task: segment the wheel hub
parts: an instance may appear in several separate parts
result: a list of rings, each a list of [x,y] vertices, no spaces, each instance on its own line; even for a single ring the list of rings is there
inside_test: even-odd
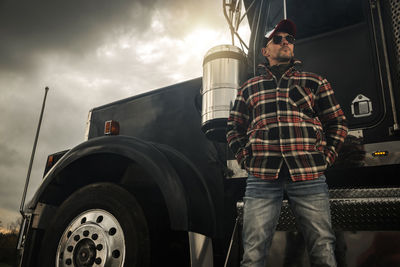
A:
[[[94,266],[98,267],[111,266],[123,266],[125,255],[125,243],[123,231],[119,223],[115,217],[107,211],[95,209],[86,211],[74,218],[61,237],[57,250],[56,261],[56,267],[79,267]]]
[[[91,240],[87,238],[85,238],[77,243],[76,247],[74,250],[74,257],[73,257],[76,261],[75,265],[78,266],[92,266],[95,261],[96,257],[96,247],[95,243]]]

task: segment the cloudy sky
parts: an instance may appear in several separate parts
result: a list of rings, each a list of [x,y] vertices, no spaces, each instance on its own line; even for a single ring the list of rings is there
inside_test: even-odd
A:
[[[55,0],[22,1],[0,0],[0,121],[2,125],[0,129],[0,218],[3,228],[18,218],[20,203],[44,94],[44,88],[48,85],[49,89],[44,117],[31,177],[27,200],[31,198],[40,183],[47,155],[56,152],[74,147],[83,141],[86,121],[88,112],[91,108],[151,90],[202,76],[202,59],[207,50],[216,45],[230,43],[230,35],[222,10],[222,0],[83,0],[79,1]],[[241,27],[242,37],[248,41],[248,27],[246,23]]]

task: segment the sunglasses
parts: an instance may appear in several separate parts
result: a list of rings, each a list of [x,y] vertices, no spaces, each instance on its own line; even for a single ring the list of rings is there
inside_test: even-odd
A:
[[[295,39],[292,35],[288,35],[284,37],[285,36],[275,35],[273,36],[271,41],[275,44],[279,44],[281,43],[283,38],[285,38],[286,39],[288,43],[293,44],[295,43]]]

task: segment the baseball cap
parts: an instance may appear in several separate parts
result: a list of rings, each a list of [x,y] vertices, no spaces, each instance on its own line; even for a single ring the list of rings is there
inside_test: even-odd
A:
[[[264,39],[264,46],[267,44],[272,37],[273,36],[278,32],[284,32],[289,34],[293,36],[294,37],[296,37],[296,26],[292,21],[288,19],[283,19],[285,20],[281,20],[275,27]]]

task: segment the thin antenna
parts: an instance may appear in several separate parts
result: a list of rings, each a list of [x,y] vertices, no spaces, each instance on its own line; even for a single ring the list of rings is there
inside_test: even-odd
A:
[[[287,18],[287,13],[286,4],[286,0],[283,0],[284,13],[284,17],[285,21]]]
[[[44,97],[41,111],[35,139],[33,147],[31,156],[28,170],[25,185],[23,194],[20,207],[20,212],[23,217],[24,217],[24,212],[23,212],[27,190],[29,183],[32,167],[36,149],[38,139],[42,120],[48,91],[50,89],[47,87],[45,87],[45,93]]]

